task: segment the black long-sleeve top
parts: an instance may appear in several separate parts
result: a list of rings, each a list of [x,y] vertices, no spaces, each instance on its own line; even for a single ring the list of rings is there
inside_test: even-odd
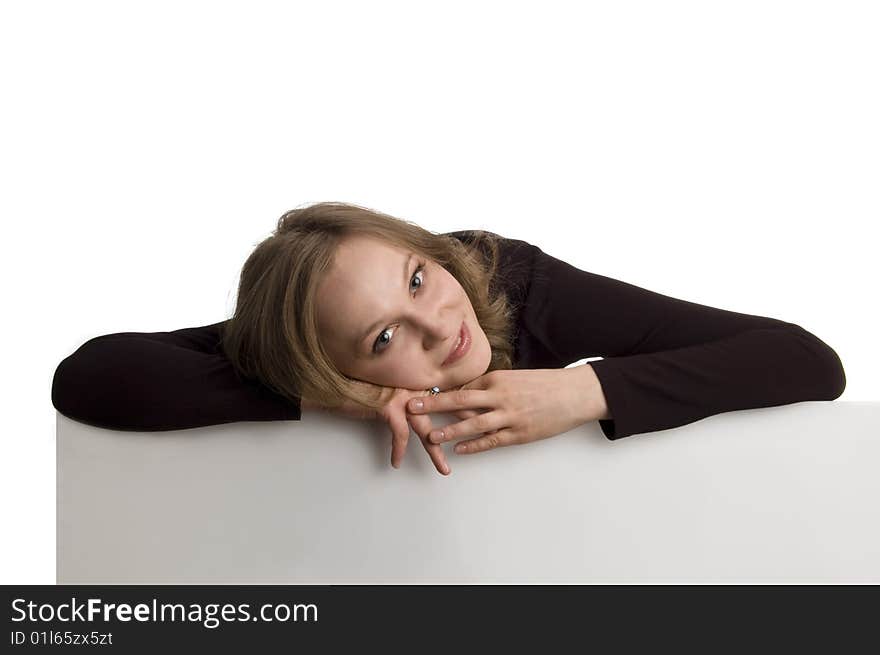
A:
[[[798,325],[771,318],[728,311],[681,300],[574,267],[521,240],[499,237],[499,265],[493,282],[507,294],[514,307],[514,369],[562,368],[583,358],[604,357],[590,362],[602,386],[611,418],[598,421],[608,440],[681,426],[722,412],[838,398],[846,387],[845,371],[834,349]],[[159,431],[183,429],[240,421],[301,420],[301,407],[256,382],[240,379],[219,347],[219,323],[164,332],[127,332],[102,335],[87,341],[57,366],[52,385],[52,403],[59,412],[78,421],[115,430]],[[470,230],[446,233],[464,242],[474,235]]]

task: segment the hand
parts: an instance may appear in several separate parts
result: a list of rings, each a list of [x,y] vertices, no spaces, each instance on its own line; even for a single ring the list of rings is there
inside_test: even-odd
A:
[[[558,369],[495,370],[484,375],[455,390],[418,399],[424,404],[420,410],[411,399],[406,406],[411,421],[416,415],[434,412],[469,412],[470,418],[428,433],[428,441],[438,444],[455,439],[478,436],[458,443],[454,449],[456,453],[475,453],[498,447],[525,443],[561,434],[590,420],[609,417],[601,385],[592,367],[586,364],[577,367]]]
[[[409,440],[410,430],[407,421],[410,417],[414,427],[437,470],[444,475],[449,475],[451,470],[447,463],[445,453],[440,445],[431,443],[427,438],[432,428],[431,418],[427,415],[407,417],[406,410],[406,403],[410,398],[427,396],[430,391],[383,387],[379,398],[383,405],[379,411],[372,410],[346,398],[340,407],[334,408],[332,412],[351,418],[376,420],[381,419],[389,424],[392,434],[392,448],[391,463],[393,467],[399,468]],[[320,408],[317,404],[303,398],[301,402],[301,409]],[[378,386],[360,381],[355,381],[355,386]]]

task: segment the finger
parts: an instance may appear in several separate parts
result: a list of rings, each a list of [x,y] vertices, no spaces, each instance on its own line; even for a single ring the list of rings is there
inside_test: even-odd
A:
[[[466,419],[484,413],[477,410],[467,409],[469,410],[459,410],[450,413],[460,419]],[[414,418],[423,417],[430,417],[426,414],[414,414],[407,411],[407,418],[412,422]],[[430,431],[430,422],[428,426],[429,430],[423,434],[427,435]]]
[[[497,410],[478,414],[465,420],[432,430],[428,437],[431,442],[440,444],[455,439],[459,439],[496,431],[507,427],[506,418],[503,412]]]
[[[423,415],[408,413],[407,412],[407,417],[410,422],[414,424],[414,428],[420,436],[427,439],[432,427],[432,423],[429,415],[421,414]],[[467,419],[485,412],[483,412],[476,410],[466,409],[452,412],[458,419]],[[416,426],[416,420],[426,419],[423,429],[420,425]]]
[[[411,425],[416,434],[423,438],[427,439],[428,434],[432,431],[433,424],[430,416],[426,415],[417,415],[407,414],[407,419]]]
[[[458,443],[454,448],[455,454],[469,454],[481,452],[509,445],[514,443],[511,429],[502,429],[481,436],[477,438],[463,441]]]
[[[469,409],[490,408],[494,406],[492,401],[493,392],[488,390],[474,389],[459,389],[451,391],[412,399],[407,402],[407,409],[412,413],[450,412],[462,409]]]
[[[432,428],[432,422],[429,415],[411,415],[408,417],[414,429],[419,436],[426,451],[440,474],[447,475],[452,472],[447,461],[445,452],[440,445],[433,444],[426,438]]]
[[[407,419],[418,436],[426,439],[432,428],[433,424],[430,416],[424,415],[417,415],[407,414]]]
[[[422,438],[421,440],[432,461],[434,464],[437,471],[443,475],[447,475],[452,472],[446,460],[446,455],[442,448],[439,444],[432,444],[426,439]]]
[[[391,463],[394,468],[399,468],[405,453],[410,434],[410,429],[405,414],[402,410],[392,410],[388,419],[392,433],[392,450]]]

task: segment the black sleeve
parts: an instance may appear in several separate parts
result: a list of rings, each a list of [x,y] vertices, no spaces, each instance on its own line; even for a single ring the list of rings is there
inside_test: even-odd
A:
[[[240,378],[228,359],[218,347],[221,322],[206,326],[151,333],[126,332],[98,336],[86,342],[57,366],[52,385],[52,403],[59,412],[75,420],[100,427],[118,430],[151,431],[177,430],[240,421],[301,420],[300,403],[293,403],[257,382]]]
[[[599,421],[606,438],[613,439],[681,426],[720,413],[806,401],[833,400],[842,395],[847,382],[840,358],[830,346],[798,325],[767,317],[733,312],[681,300],[574,267],[533,247],[534,263],[524,321],[528,329],[561,368],[583,358],[601,357],[605,359],[590,362],[603,388],[611,419]]]

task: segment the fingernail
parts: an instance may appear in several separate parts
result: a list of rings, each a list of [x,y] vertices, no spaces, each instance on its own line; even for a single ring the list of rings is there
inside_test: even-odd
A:
[[[419,400],[414,400],[410,402],[410,409],[415,410],[419,410],[423,409],[424,403],[423,405],[423,401]]]
[[[431,440],[435,443],[439,443],[443,440],[445,436],[445,432],[443,431],[438,431],[440,432],[436,432],[432,433],[432,435]]]

